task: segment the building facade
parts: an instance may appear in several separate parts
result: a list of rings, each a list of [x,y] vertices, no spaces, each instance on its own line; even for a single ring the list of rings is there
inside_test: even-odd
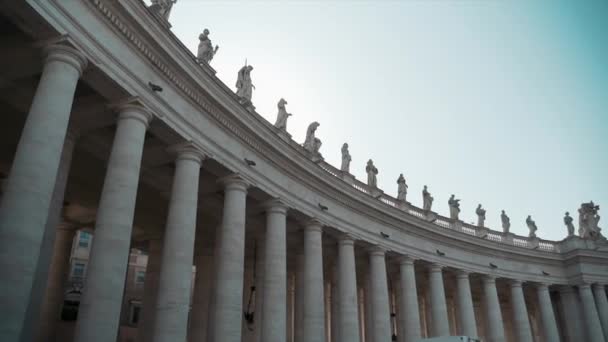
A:
[[[492,342],[608,341],[608,243],[598,232],[587,234],[581,217],[582,233],[557,242],[500,232],[421,209],[360,181],[320,159],[316,139],[306,149],[256,113],[253,106],[216,78],[213,68],[197,59],[172,33],[167,20],[171,2],[157,0],[150,8],[140,1],[83,0],[79,1],[29,0],[0,3],[0,25],[3,36],[0,70],[1,131],[0,170],[3,175],[0,224],[0,341],[65,341],[88,342],[127,341],[289,342],[346,341],[376,342],[393,340],[411,342],[426,337],[465,335]],[[129,267],[132,249],[142,250],[146,265]],[[75,277],[83,277],[81,295],[67,291]],[[76,320],[61,320],[66,304],[78,310]],[[78,254],[84,244],[91,250],[85,266]],[[128,286],[139,287],[142,295],[130,298]]]

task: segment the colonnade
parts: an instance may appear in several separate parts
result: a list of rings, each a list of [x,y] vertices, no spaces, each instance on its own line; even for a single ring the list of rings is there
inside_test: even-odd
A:
[[[218,180],[223,190],[222,220],[214,249],[195,256],[194,246],[198,206],[200,169],[207,155],[203,147],[188,141],[171,147],[176,162],[164,236],[151,239],[143,302],[143,315],[139,330],[139,340],[159,342],[179,341],[242,342],[245,253],[246,204],[249,184],[243,175],[233,174]],[[70,113],[77,82],[87,63],[81,52],[65,45],[48,46],[44,70],[21,136],[0,205],[0,303],[4,304],[0,324],[0,341],[17,342],[25,331],[33,327],[24,325],[35,277],[40,247],[47,222],[57,209],[52,202],[54,190],[65,191],[61,173],[69,169],[69,158],[62,158],[62,151],[73,146],[67,136]],[[433,261],[427,262],[358,240],[347,234],[340,234],[337,239],[335,293],[336,309],[330,314],[336,342],[366,341],[370,342],[390,341],[395,330],[400,341],[412,342],[421,337],[447,336],[454,330],[458,335],[479,336],[474,308],[470,273],[465,269],[452,269]],[[95,237],[74,335],[76,342],[114,341],[117,335],[146,132],[154,114],[135,99],[130,99],[114,105],[118,118],[95,224]],[[324,270],[324,224],[313,216],[301,224],[302,252],[287,251],[287,220],[290,208],[278,198],[262,203],[266,222],[263,234],[262,277],[257,316],[260,342],[320,342],[326,340],[326,276]],[[506,342],[504,321],[510,318],[517,342],[532,342],[533,336],[521,279],[508,279],[510,304],[513,318],[503,317],[495,275],[480,274],[486,342]],[[570,315],[565,330],[571,342],[583,334],[592,342],[608,342],[608,303],[604,284],[581,284],[559,287],[563,305],[580,306],[584,321]],[[540,312],[543,341],[557,341],[561,339],[548,284],[526,284],[536,289],[536,306]],[[57,305],[65,270],[66,237],[57,229],[53,261],[59,260],[64,264],[51,266],[45,305]],[[387,266],[391,260],[398,260],[396,330],[391,325],[391,302]],[[288,291],[288,253],[301,253],[300,270],[295,271],[295,292]],[[428,317],[421,317],[419,290],[416,277],[424,273],[428,283]],[[362,285],[357,281],[356,251],[367,254],[368,283]],[[450,328],[446,291],[454,288],[457,317],[456,327]],[[191,310],[192,264],[197,263],[194,299]],[[445,272],[456,274],[456,284],[445,284]],[[43,321],[36,325],[52,325],[53,315],[41,315]],[[294,303],[293,315],[288,315],[290,303]],[[423,331],[423,318],[431,326]],[[292,316],[294,329],[287,329]],[[358,298],[362,286],[365,299]],[[210,295],[198,297],[199,291]],[[289,301],[289,293],[297,297]]]

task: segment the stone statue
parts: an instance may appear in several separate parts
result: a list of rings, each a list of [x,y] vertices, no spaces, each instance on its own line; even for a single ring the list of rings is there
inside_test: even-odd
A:
[[[218,44],[213,49],[212,43],[208,36],[210,32],[208,29],[204,29],[203,33],[199,34],[199,43],[198,48],[197,59],[199,63],[204,62],[209,64],[212,59],[217,52],[219,48]]]
[[[482,208],[482,206],[483,205],[479,204],[475,211],[477,216],[478,216],[478,221],[477,226],[480,227],[484,227],[486,216],[486,210]]]
[[[239,70],[236,85],[237,90],[236,94],[240,99],[242,103],[250,103],[252,98],[252,90],[256,88],[253,86],[250,74],[253,69],[252,65],[246,65]]]
[[[366,172],[368,177],[367,178],[367,185],[373,188],[377,188],[377,176],[378,172],[377,168],[373,165],[373,163],[372,159],[369,159],[368,163],[367,161]]]
[[[573,219],[569,214],[569,212],[566,212],[564,218],[564,224],[566,225],[568,233],[568,237],[573,236],[574,236],[575,232],[575,228],[573,224]]]
[[[428,191],[427,186],[425,184],[422,192],[423,198],[423,210],[426,211],[430,211],[432,207],[432,204],[434,199]]]
[[[317,122],[312,122],[309,126],[307,130],[305,142],[304,142],[303,146],[306,150],[314,155],[318,155],[321,144],[321,140],[315,137],[315,133],[317,129],[320,124]]]
[[[510,219],[506,214],[504,210],[502,210],[501,215],[501,221],[504,234],[505,233],[509,233],[510,227]]]
[[[276,121],[274,125],[275,127],[286,132],[287,131],[286,127],[287,123],[287,118],[293,114],[287,113],[285,106],[288,102],[282,98],[278,102],[277,106],[278,108],[278,112]]]
[[[450,218],[453,220],[457,220],[459,219],[459,215],[460,209],[459,199],[455,199],[455,195],[453,194],[449,197],[448,203],[450,210]]]
[[[341,149],[342,159],[341,167],[341,171],[345,172],[349,172],[350,168],[350,163],[352,159],[348,149],[349,147],[347,143],[344,143]]]
[[[532,220],[531,215],[528,215],[526,219],[526,223],[528,227],[529,231],[529,238],[536,238],[536,235],[537,227],[534,221]]]
[[[177,1],[178,0],[151,0],[151,4],[157,8],[158,14],[168,21],[169,17],[172,7]]]
[[[579,237],[586,239],[591,239],[595,240],[600,239],[605,239],[601,233],[601,229],[598,225],[600,218],[598,212],[600,208],[591,201],[587,203],[582,203],[580,208],[578,209],[579,213]]]
[[[397,180],[398,187],[398,191],[397,200],[406,202],[406,198],[408,186],[407,187],[406,181],[402,173],[400,175]]]

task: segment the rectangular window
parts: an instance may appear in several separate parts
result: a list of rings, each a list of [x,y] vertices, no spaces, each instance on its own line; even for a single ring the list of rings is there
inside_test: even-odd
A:
[[[143,284],[145,279],[145,271],[137,271],[136,274],[136,278],[135,280],[137,284]]]
[[[129,324],[133,326],[135,326],[138,324],[140,313],[141,308],[139,304],[134,303],[130,303],[130,311]]]
[[[87,248],[89,246],[91,235],[90,233],[83,231],[82,230],[79,234],[79,247]]]
[[[73,264],[72,275],[74,277],[84,277],[85,268],[85,264],[83,263],[77,262]]]

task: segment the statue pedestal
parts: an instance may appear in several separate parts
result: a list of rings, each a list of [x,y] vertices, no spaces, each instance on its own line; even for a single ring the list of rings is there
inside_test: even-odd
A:
[[[374,197],[374,198],[378,198],[382,196],[384,193],[383,191],[377,188],[372,188],[370,187],[369,191],[370,195]]]
[[[502,239],[503,237],[503,242],[507,243],[508,244],[513,245],[514,234],[512,233],[503,233]]]
[[[450,228],[456,230],[461,230],[462,228],[463,222],[457,219],[455,220],[451,220],[450,223]]]
[[[431,222],[435,222],[437,220],[437,216],[434,212],[430,211],[426,211],[428,212],[425,212],[425,216],[427,221],[433,223]]]
[[[490,231],[490,229],[485,227],[478,227],[476,231],[476,236],[481,238],[485,238],[488,234]]]
[[[399,209],[407,211],[410,207],[410,203],[406,201],[400,200],[397,201],[397,206]]]
[[[155,17],[159,19],[159,20],[163,25],[169,29],[173,26],[160,14],[160,12],[162,9],[160,5],[156,4],[153,4],[148,7],[150,11]]]
[[[289,143],[292,139],[291,140],[291,135],[285,131],[284,131],[280,129],[276,129],[277,131],[277,133],[281,139]]]
[[[528,243],[529,241],[529,248],[533,249],[537,249],[539,247],[539,243],[540,239],[537,237],[532,237],[534,238],[529,238]]]
[[[345,171],[341,171],[341,178],[346,182],[352,185],[353,184],[355,183],[355,177],[349,173]]]

